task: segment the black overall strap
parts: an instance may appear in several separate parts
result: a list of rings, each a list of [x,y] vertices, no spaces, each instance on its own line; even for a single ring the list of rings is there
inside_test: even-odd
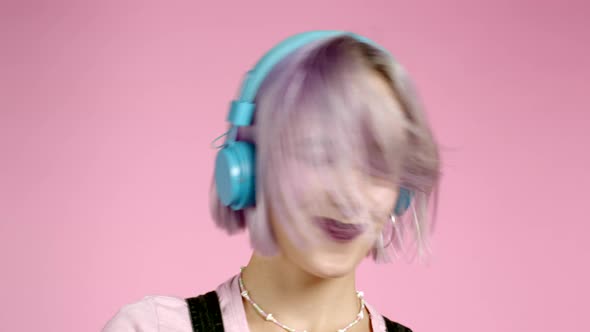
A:
[[[384,320],[385,320],[387,332],[412,332],[412,330],[407,327],[400,324],[392,321],[387,318],[388,317],[383,316]]]
[[[223,322],[217,294],[214,290],[210,292],[199,296],[185,299],[188,305],[192,326],[194,332],[224,332]]]

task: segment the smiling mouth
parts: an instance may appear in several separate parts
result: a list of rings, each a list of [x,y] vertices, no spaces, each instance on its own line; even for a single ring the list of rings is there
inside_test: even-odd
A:
[[[343,223],[337,220],[325,217],[317,217],[317,216],[313,218],[314,224],[318,226],[328,237],[335,241],[340,242],[348,242],[353,240],[362,234],[366,229],[365,225],[355,224],[351,224]]]

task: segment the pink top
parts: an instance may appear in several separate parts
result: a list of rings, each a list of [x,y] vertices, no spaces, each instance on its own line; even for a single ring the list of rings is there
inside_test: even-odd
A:
[[[123,306],[106,324],[101,332],[193,332],[187,304],[184,298],[165,296],[146,296],[142,300]],[[216,290],[219,300],[225,332],[249,332],[248,325],[238,283],[238,276],[236,275],[220,285]],[[372,331],[377,332],[386,332],[385,320],[371,305],[366,304],[371,321]]]

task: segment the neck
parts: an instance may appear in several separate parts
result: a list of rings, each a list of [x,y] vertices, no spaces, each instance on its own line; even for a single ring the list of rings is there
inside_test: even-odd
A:
[[[334,278],[323,278],[315,276],[300,268],[283,256],[265,257],[254,254],[242,274],[245,288],[249,291],[250,297],[268,313],[272,313],[274,317],[282,323],[298,330],[336,330],[345,326],[356,318],[360,306],[355,287],[355,275],[354,271],[346,275]],[[266,323],[256,312],[249,303],[243,301],[249,323]],[[360,325],[364,326],[368,319],[364,319]]]

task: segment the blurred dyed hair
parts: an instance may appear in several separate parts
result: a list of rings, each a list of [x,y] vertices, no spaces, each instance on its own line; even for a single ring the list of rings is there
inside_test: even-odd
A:
[[[254,143],[256,147],[256,206],[237,211],[223,205],[218,198],[213,177],[210,190],[210,205],[212,217],[218,226],[231,234],[248,228],[252,249],[263,255],[274,255],[279,251],[269,218],[271,209],[276,221],[280,223],[294,243],[304,243],[310,239],[301,238],[299,215],[301,198],[309,181],[325,181],[324,187],[343,215],[358,213],[364,223],[371,221],[370,207],[357,206],[359,192],[338,190],[348,179],[331,176],[298,173],[297,163],[303,161],[322,167],[327,163],[332,167],[357,167],[369,175],[386,179],[391,186],[404,187],[414,192],[412,204],[404,215],[396,217],[395,223],[387,222],[382,234],[370,253],[376,262],[390,261],[390,254],[410,253],[409,257],[416,253],[421,257],[430,252],[428,238],[434,226],[440,169],[439,149],[412,85],[403,68],[385,52],[348,36],[339,36],[314,42],[298,49],[276,65],[262,83],[255,100],[256,108],[253,125],[239,128],[237,139]],[[382,77],[391,88],[392,95],[401,107],[401,112],[391,109],[391,104],[369,87],[370,69]],[[384,126],[394,120],[395,126]],[[383,117],[392,117],[386,122]]]

